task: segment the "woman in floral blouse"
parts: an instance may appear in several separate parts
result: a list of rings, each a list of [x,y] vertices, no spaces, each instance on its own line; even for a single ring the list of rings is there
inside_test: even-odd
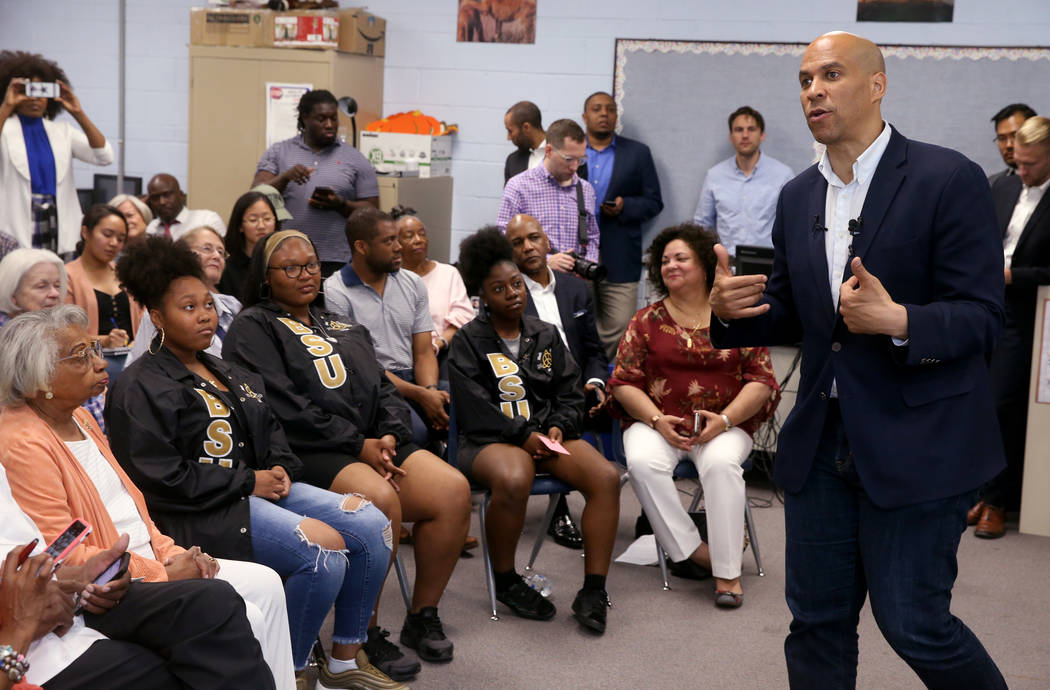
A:
[[[674,562],[688,559],[715,574],[717,606],[736,608],[742,604],[741,569],[744,527],[745,489],[742,467],[752,448],[752,434],[774,411],[780,395],[767,348],[714,349],[709,338],[710,307],[709,299],[716,263],[713,247],[717,239],[714,234],[692,223],[664,229],[648,248],[648,278],[655,292],[665,297],[635,314],[621,340],[609,389],[624,414],[624,446],[631,483],[660,543]],[[704,490],[710,544],[702,543],[699,533],[680,501],[671,476],[675,465],[686,457],[695,463]]]

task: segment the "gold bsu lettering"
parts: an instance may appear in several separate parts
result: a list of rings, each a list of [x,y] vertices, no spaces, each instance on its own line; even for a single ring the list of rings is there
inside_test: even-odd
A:
[[[309,354],[314,358],[314,365],[320,381],[325,388],[334,389],[341,387],[346,381],[347,376],[345,366],[339,354],[334,352],[332,345],[324,338],[316,334],[309,328],[294,319],[279,317],[278,320],[289,328],[293,333],[297,335]]]
[[[206,439],[202,445],[202,449],[205,454],[199,457],[198,462],[205,464],[216,464],[226,468],[232,468],[233,462],[228,456],[233,449],[233,430],[228,418],[231,412],[222,400],[205,390],[201,389],[193,389],[201,396],[212,419],[206,431]]]
[[[510,419],[519,416],[530,419],[531,411],[522,379],[518,374],[520,369],[516,363],[501,353],[488,353],[487,358],[494,374],[497,378],[497,387],[499,391],[501,412]]]

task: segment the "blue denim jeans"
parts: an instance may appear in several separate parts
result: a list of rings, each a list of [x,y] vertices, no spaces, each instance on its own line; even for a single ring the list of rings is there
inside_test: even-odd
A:
[[[391,549],[390,522],[377,507],[366,502],[357,508],[348,510],[342,507],[345,496],[297,482],[292,484],[289,494],[275,503],[254,496],[250,497],[252,541],[255,561],[272,568],[284,579],[294,664],[297,670],[304,667],[322,624],[333,604],[335,609],[333,642],[343,644],[361,643],[366,641],[368,625],[389,564]],[[332,551],[309,542],[298,527],[306,516],[321,521],[339,532],[345,544],[345,550]]]
[[[951,593],[957,574],[957,546],[966,526],[966,513],[976,500],[977,491],[894,509],[882,509],[871,502],[860,482],[836,405],[831,406],[811,472],[801,492],[785,495],[786,547],[786,600],[794,617],[784,646],[791,688],[855,688],[858,653],[857,622],[866,597],[870,596],[872,612],[885,639],[929,688],[1006,688],[1006,683],[995,664],[972,631],[950,612]]]

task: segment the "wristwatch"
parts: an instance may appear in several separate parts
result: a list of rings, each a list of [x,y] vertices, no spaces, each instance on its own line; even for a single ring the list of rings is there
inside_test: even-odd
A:
[[[651,427],[655,429],[655,425],[657,422],[662,416],[661,414],[655,414],[650,418],[649,423]]]
[[[725,426],[724,431],[728,431],[734,426],[730,419],[724,412],[721,416],[724,422]]]

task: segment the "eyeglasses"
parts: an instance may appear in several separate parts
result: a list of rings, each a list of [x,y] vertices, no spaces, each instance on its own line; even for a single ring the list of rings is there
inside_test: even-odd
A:
[[[92,354],[100,359],[104,359],[101,343],[96,340],[80,351],[74,354],[57,359],[57,363],[68,360],[74,364],[81,367],[86,366],[89,362]]]
[[[320,269],[320,264],[316,261],[303,264],[294,264],[283,266],[267,266],[267,270],[283,270],[286,276],[293,279],[299,277],[304,269],[310,275],[315,275],[319,273]]]
[[[1010,141],[1014,141],[1016,137],[1016,133],[1012,133],[1008,134],[1003,134],[997,135],[993,141],[1000,143],[1006,143]]]
[[[225,249],[222,245],[217,245],[206,244],[190,248],[192,252],[203,255],[209,255],[213,254],[218,255],[227,256]]]
[[[266,225],[274,223],[276,219],[273,215],[268,214],[263,216],[245,216],[243,219],[242,224],[260,225]]]
[[[574,164],[582,164],[586,162],[586,156],[579,157],[575,157],[567,155],[560,151],[556,150],[554,151],[567,163],[571,165]]]

